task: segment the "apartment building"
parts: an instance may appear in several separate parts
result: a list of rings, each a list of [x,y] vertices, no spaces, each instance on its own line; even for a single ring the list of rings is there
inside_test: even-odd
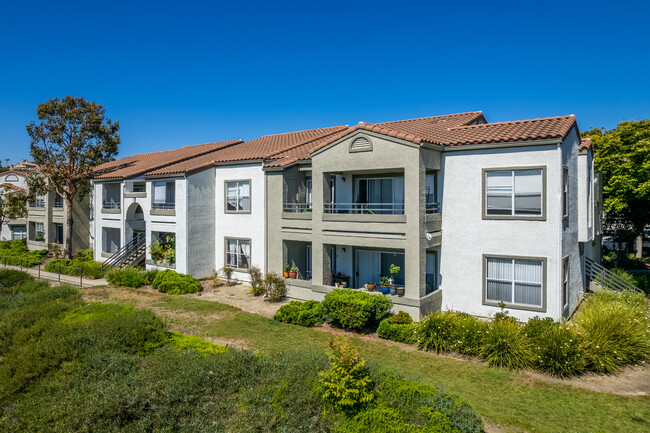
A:
[[[598,259],[596,184],[590,142],[581,142],[575,117],[571,116],[488,124],[481,111],[374,124],[361,123],[323,141],[295,148],[267,164],[267,269],[281,272],[284,262],[298,269],[298,279],[288,280],[290,297],[301,299],[321,299],[337,285],[361,289],[371,283],[378,287],[382,276],[389,276],[391,265],[400,266],[393,283],[403,288],[404,296],[392,296],[396,310],[404,310],[417,318],[430,311],[442,309],[462,311],[485,317],[500,311],[501,302],[516,317],[525,320],[536,315],[556,319],[568,316],[575,308],[584,290],[584,257]]]
[[[11,170],[0,173],[0,200],[5,194],[26,193],[27,189],[27,178],[30,173],[16,169]],[[27,222],[26,218],[21,218],[17,219],[11,219],[5,222],[0,229],[0,241],[25,239],[27,236]]]

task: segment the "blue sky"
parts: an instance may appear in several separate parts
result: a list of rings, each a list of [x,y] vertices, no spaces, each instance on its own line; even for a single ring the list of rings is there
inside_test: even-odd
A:
[[[251,139],[261,135],[326,126],[392,120],[482,109],[489,122],[568,114],[575,114],[582,130],[595,126],[613,127],[620,121],[650,118],[650,33],[646,20],[650,13],[650,1],[576,2],[567,1],[395,2],[210,2],[161,0],[157,2],[4,2],[0,16],[0,158],[15,162],[29,157],[29,139],[24,126],[36,117],[36,105],[55,96],[80,95],[103,104],[110,118],[121,121],[120,156],[235,138]]]

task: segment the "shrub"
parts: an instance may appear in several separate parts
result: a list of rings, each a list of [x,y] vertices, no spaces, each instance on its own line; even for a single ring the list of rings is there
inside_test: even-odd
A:
[[[422,350],[441,352],[452,350],[454,347],[454,341],[453,341],[455,322],[455,313],[447,311],[438,311],[427,316],[420,322],[416,325],[415,336],[416,345]]]
[[[190,275],[178,273],[172,270],[166,270],[160,272],[155,276],[153,285],[158,291],[170,294],[179,294],[196,293],[202,291],[202,287],[201,283]]]
[[[404,343],[410,344],[415,341],[415,327],[413,323],[391,323],[392,318],[386,318],[380,322],[377,332],[378,336],[381,338]]]
[[[102,265],[100,262],[96,262],[87,256],[82,256],[82,257],[69,260],[60,259],[49,262],[44,269],[49,272],[59,273],[69,275],[79,275],[81,268],[81,272],[84,277],[92,277],[96,279],[103,277]]]
[[[561,377],[567,377],[582,373],[586,365],[585,353],[582,344],[582,335],[574,324],[561,324],[554,321],[552,326],[549,326],[532,341],[533,363],[537,368],[550,374]]]
[[[249,271],[250,277],[251,289],[251,293],[255,296],[259,296],[264,294],[265,290],[264,285],[264,281],[261,270],[255,266],[251,266]]]
[[[209,342],[195,335],[185,335],[175,332],[170,332],[171,347],[179,352],[186,350],[189,350],[198,353],[199,357],[203,357],[223,353],[227,351],[226,347],[222,345],[217,345]]]
[[[151,269],[146,271],[147,280],[147,284],[150,285],[152,285],[157,275],[160,271],[159,269]]]
[[[122,286],[139,288],[148,284],[150,276],[147,271],[137,268],[128,267],[124,268],[113,268],[105,274],[105,279],[111,284],[115,286]]]
[[[635,280],[635,284],[638,288],[644,292],[646,296],[650,296],[650,275],[644,274],[639,274],[641,273],[637,274],[633,274]]]
[[[380,322],[389,315],[390,310],[392,307],[392,302],[388,297],[381,295],[373,295],[351,289],[335,289],[326,295],[322,304],[323,314],[326,321],[332,325],[338,327],[348,330],[360,332],[369,331],[376,329]]]
[[[650,356],[650,332],[648,320],[648,307],[643,294],[600,292],[586,297],[583,307],[576,315],[575,321],[584,332],[584,344],[587,367],[591,370],[601,373],[609,373],[614,371],[621,365],[629,363],[639,363]]]
[[[86,258],[92,260],[94,256],[94,250],[91,248],[87,249],[81,249],[76,251],[74,258],[80,259],[81,258]]]
[[[26,239],[21,239],[23,240],[0,241],[0,256],[9,257],[0,259],[0,262],[4,264],[18,266],[22,264],[23,267],[32,267],[37,265],[37,263],[42,263],[46,258],[48,253],[47,249],[33,251],[29,251],[26,245]]]
[[[389,318],[391,324],[409,324],[413,323],[413,319],[412,318],[409,314],[405,312],[400,310],[398,313],[390,317],[390,320]]]
[[[353,413],[361,408],[366,404],[373,400],[372,383],[368,370],[365,366],[366,361],[359,356],[359,351],[352,346],[350,340],[346,340],[341,343],[329,342],[330,348],[328,352],[330,363],[330,369],[319,373],[322,386],[322,400],[328,405],[345,413]]]
[[[477,356],[479,353],[482,339],[488,330],[489,323],[464,313],[456,313],[454,320],[454,325],[451,336],[453,347],[458,352],[463,354]]]
[[[510,320],[503,320],[499,321],[493,321],[483,337],[479,353],[481,357],[485,358],[490,365],[512,369],[519,369],[524,368],[530,365],[531,357],[531,353],[529,341],[522,333],[521,327],[517,322]]]
[[[298,325],[310,327],[320,325],[323,321],[321,303],[316,301],[311,300],[306,302],[292,301],[288,304],[284,305],[278,310],[274,316],[275,320],[286,323],[290,323]]]
[[[234,270],[234,269],[228,266],[224,266],[221,271],[224,276],[226,280],[226,284],[230,286],[234,284],[234,282],[232,278]]]
[[[12,288],[34,280],[34,278],[30,275],[25,272],[9,269],[0,269],[0,288]]]
[[[277,302],[282,300],[286,295],[286,283],[283,277],[276,273],[272,272],[268,272],[265,277],[264,281],[265,295],[265,299],[272,302]]]
[[[525,336],[535,343],[539,341],[543,340],[544,336],[549,330],[558,325],[552,318],[541,318],[538,316],[534,316],[536,317],[531,318],[528,322],[524,324],[522,331]]]

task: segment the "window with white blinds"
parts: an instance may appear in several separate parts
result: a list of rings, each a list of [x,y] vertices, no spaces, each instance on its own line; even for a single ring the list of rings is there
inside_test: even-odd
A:
[[[493,216],[500,217],[538,217],[543,216],[543,168],[534,169],[485,171],[485,213],[487,217]]]
[[[251,211],[250,200],[250,180],[244,181],[234,181],[226,182],[226,212],[244,212],[246,213]]]
[[[237,269],[250,269],[250,240],[226,238],[226,266]]]
[[[502,302],[508,305],[516,305],[538,307],[543,307],[544,283],[544,261],[540,259],[529,259],[494,257],[486,257],[485,294],[485,300],[489,303],[498,303]]]

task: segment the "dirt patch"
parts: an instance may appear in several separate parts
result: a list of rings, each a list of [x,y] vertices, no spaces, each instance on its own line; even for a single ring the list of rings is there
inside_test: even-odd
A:
[[[244,311],[265,317],[272,318],[279,308],[289,301],[279,302],[266,302],[262,296],[255,296],[250,293],[250,286],[244,285],[236,285],[230,286],[222,285],[218,287],[213,287],[209,282],[203,282],[203,292],[195,294],[185,295],[189,297],[203,300],[214,301],[237,307]]]

